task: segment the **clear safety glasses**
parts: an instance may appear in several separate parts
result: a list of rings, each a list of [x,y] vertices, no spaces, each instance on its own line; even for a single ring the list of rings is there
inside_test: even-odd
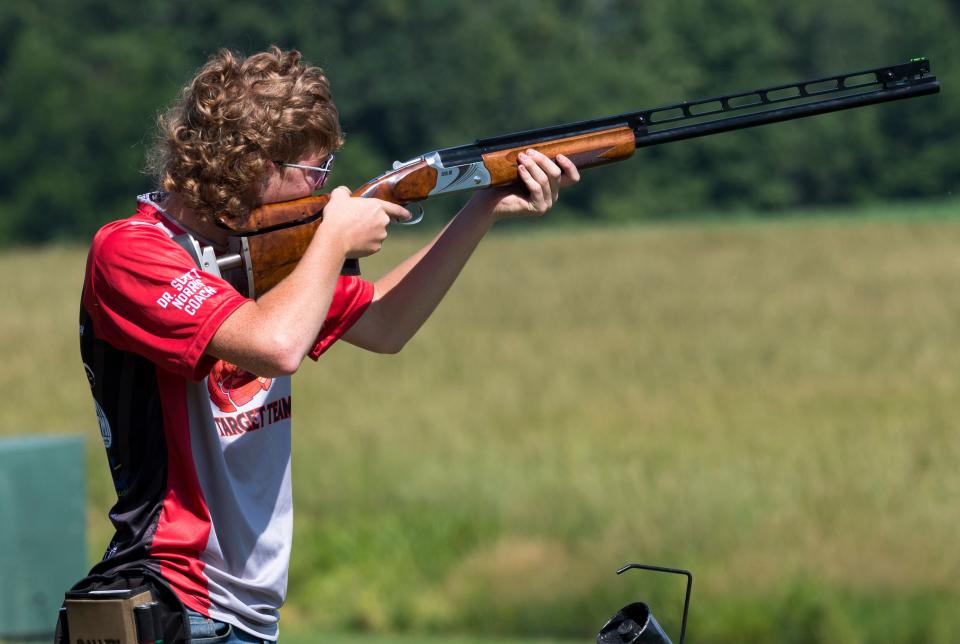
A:
[[[330,154],[325,161],[322,166],[313,166],[302,164],[275,162],[279,165],[286,167],[297,168],[305,170],[308,181],[312,182],[313,186],[313,190],[318,190],[323,186],[329,173],[331,172],[335,158],[335,154]]]

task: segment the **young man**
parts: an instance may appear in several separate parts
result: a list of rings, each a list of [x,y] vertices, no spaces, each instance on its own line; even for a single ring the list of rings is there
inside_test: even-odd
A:
[[[92,243],[82,296],[81,349],[118,498],[110,513],[117,532],[93,575],[147,569],[165,582],[190,612],[191,638],[211,642],[274,640],[286,586],[292,528],[290,480],[290,379],[307,354],[315,360],[339,338],[369,351],[397,353],[435,309],[492,223],[506,217],[544,214],[556,201],[559,187],[579,180],[575,166],[563,156],[554,161],[532,150],[518,159],[523,191],[479,191],[434,240],[376,282],[339,275],[344,259],[367,256],[381,249],[390,221],[408,219],[407,210],[385,201],[353,198],[345,186],[334,189],[322,222],[294,272],[263,296],[253,301],[216,276],[202,272],[174,238],[187,233],[203,244],[225,251],[227,236],[218,221],[242,222],[254,206],[304,197],[323,185],[342,139],[327,80],[320,69],[303,64],[299,52],[273,48],[247,58],[222,50],[203,67],[160,122],[160,135],[152,157],[162,191],[140,197],[136,215],[103,226]]]

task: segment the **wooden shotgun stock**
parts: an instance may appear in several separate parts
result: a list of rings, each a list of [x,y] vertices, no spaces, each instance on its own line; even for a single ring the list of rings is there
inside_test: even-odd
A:
[[[274,286],[292,271],[307,248],[315,231],[322,221],[322,211],[329,199],[329,195],[319,195],[281,203],[264,205],[252,212],[247,225],[253,227],[252,234],[246,235],[252,266],[253,292],[259,296]],[[635,150],[633,131],[626,126],[615,130],[574,136],[544,144],[520,147],[490,153],[481,157],[490,177],[482,187],[510,185],[519,182],[517,155],[524,150],[533,147],[554,159],[559,153],[567,156],[581,169],[627,159]],[[428,199],[436,186],[439,170],[420,158],[369,182],[352,193],[356,197],[373,197],[403,205]]]
[[[479,140],[471,144],[429,152],[404,163],[396,162],[393,169],[359,187],[352,196],[373,197],[403,205],[419,202],[435,196],[519,183],[517,155],[527,149],[536,149],[552,159],[561,154],[569,158],[580,170],[628,159],[638,148],[939,92],[940,87],[927,59],[919,58],[902,64],[814,79],[574,123],[559,125]],[[241,267],[242,281],[251,297],[262,295],[290,273],[302,257],[321,221],[329,196],[321,195],[257,207],[243,225],[231,228],[236,255],[220,259],[221,268]],[[348,260],[343,273],[359,274],[358,260]]]

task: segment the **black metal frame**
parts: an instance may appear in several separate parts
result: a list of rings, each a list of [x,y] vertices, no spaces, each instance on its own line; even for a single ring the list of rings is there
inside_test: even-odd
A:
[[[616,571],[618,575],[632,569],[637,569],[682,575],[687,578],[680,636],[678,644],[684,644],[686,627],[693,580],[692,573],[686,570],[644,564],[632,563],[624,566]]]

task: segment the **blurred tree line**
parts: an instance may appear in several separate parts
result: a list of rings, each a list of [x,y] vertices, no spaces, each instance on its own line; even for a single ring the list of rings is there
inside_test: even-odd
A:
[[[450,3],[427,0],[286,0],[281,3],[179,0],[42,0],[0,3],[0,244],[86,238],[103,222],[130,214],[133,195],[153,187],[142,169],[155,118],[212,52],[224,45],[250,54],[273,43],[298,49],[329,73],[348,139],[335,175],[337,183],[355,185],[385,170],[391,161],[486,136],[882,65],[928,55],[945,89],[939,96],[722,135],[641,151],[633,161],[593,172],[564,201],[566,217],[631,220],[740,209],[774,212],[787,207],[948,196],[960,178],[959,137],[952,121],[959,114],[960,6],[955,0],[806,0],[678,0],[674,2],[611,0],[488,0],[477,3]]]

